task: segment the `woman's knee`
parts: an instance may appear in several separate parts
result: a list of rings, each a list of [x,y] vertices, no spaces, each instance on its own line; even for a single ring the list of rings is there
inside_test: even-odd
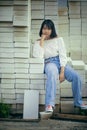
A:
[[[81,81],[81,78],[77,71],[75,71],[74,75],[73,75],[75,80],[77,80]]]
[[[65,69],[65,75],[66,79],[70,81],[71,82],[74,80],[81,80],[80,76],[77,71],[70,67],[71,66],[66,66]]]

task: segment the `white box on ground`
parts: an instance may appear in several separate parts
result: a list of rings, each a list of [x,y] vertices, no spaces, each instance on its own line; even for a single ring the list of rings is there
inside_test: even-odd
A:
[[[24,106],[23,115],[23,119],[38,119],[38,112],[39,98],[39,91],[35,90],[25,90],[24,95]]]

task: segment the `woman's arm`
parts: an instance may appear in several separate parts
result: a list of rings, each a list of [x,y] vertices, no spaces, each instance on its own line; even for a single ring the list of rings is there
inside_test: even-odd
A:
[[[64,81],[65,80],[64,71],[65,67],[63,66],[62,65],[61,70],[59,76],[60,83]]]
[[[65,66],[67,62],[66,50],[62,36],[60,39],[59,37],[59,55],[61,68],[59,79],[60,79],[60,82],[64,81],[65,77],[64,76],[64,72]]]
[[[64,66],[65,67],[67,63],[66,48],[65,47],[64,41],[62,37],[59,38],[59,44],[58,42],[59,48],[59,53],[60,63],[61,67]]]
[[[44,49],[40,44],[40,40],[39,40],[35,42],[33,48],[33,57],[36,58],[44,58]]]
[[[40,46],[43,47],[44,47],[44,40],[46,39],[46,35],[42,35],[40,41]]]
[[[35,42],[33,49],[33,57],[40,58],[44,58],[44,40],[46,39],[46,35],[43,34],[41,37],[41,39]]]

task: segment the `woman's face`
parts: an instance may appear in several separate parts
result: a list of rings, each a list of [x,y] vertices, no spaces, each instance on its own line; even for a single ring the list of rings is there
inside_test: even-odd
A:
[[[49,39],[52,32],[51,28],[50,30],[45,24],[42,30],[42,35],[46,35],[46,39]]]

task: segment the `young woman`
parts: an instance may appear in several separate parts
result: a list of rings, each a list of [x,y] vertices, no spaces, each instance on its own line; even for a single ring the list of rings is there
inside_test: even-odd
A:
[[[59,77],[60,82],[62,82],[66,79],[67,81],[72,82],[72,89],[74,100],[74,105],[75,107],[79,107],[83,109],[87,109],[87,105],[83,104],[82,98],[81,95],[81,86],[82,86],[80,77],[79,77],[78,73],[69,66],[67,64],[67,59],[65,45],[62,37],[58,37],[56,33],[54,24],[51,20],[47,19],[49,20],[44,20],[41,26],[41,28],[39,34],[41,38],[35,42],[33,50],[33,57],[45,58],[45,66],[44,71],[45,69],[45,74],[47,75],[46,88],[46,94],[45,103],[46,109],[45,107],[46,112],[53,112],[53,109],[55,105],[56,88],[56,84]]]

